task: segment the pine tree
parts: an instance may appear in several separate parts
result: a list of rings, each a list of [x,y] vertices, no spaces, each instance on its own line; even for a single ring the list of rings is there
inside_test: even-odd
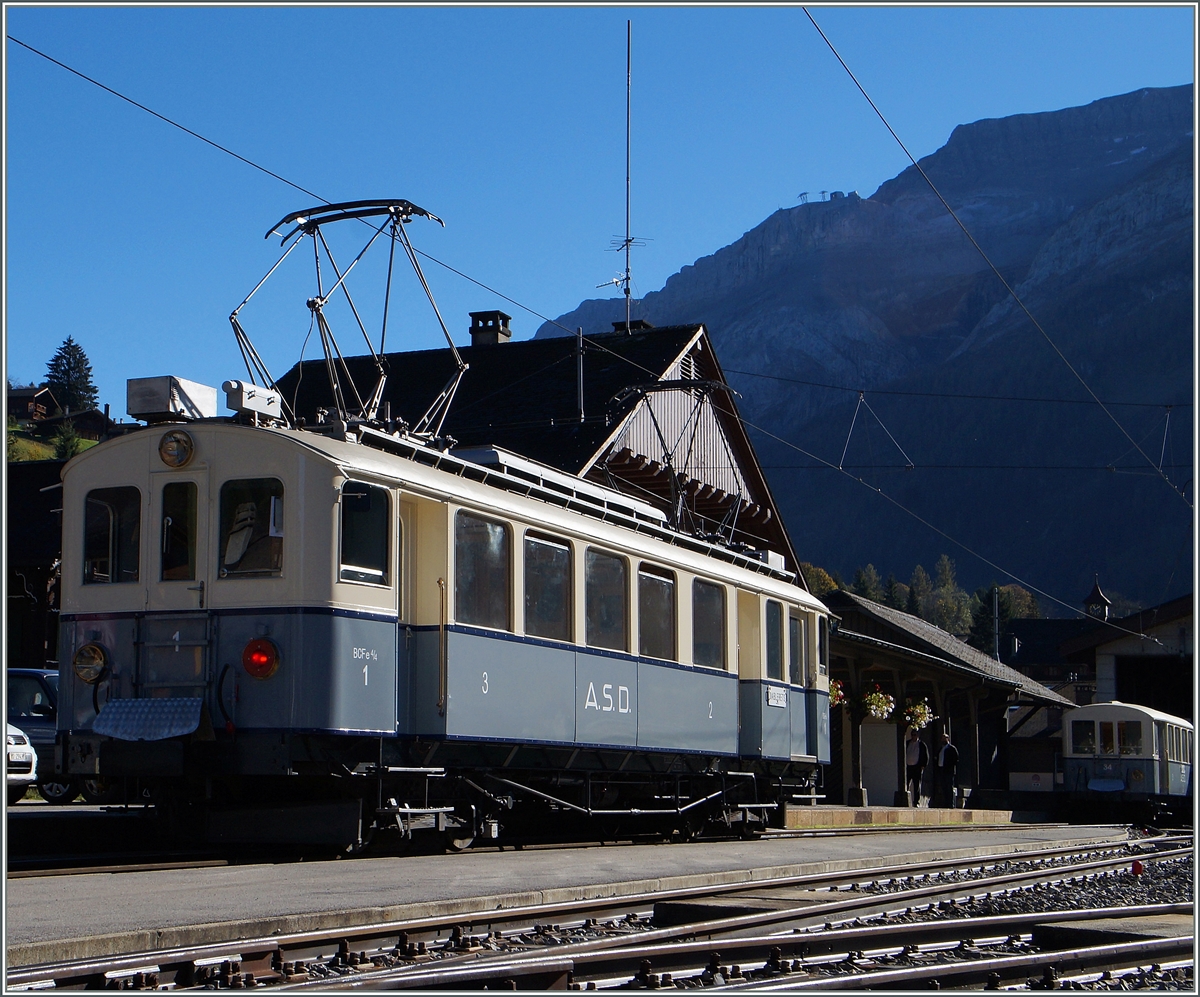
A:
[[[96,407],[99,392],[92,381],[92,367],[82,347],[69,335],[47,364],[47,378],[45,383],[65,412],[77,412]]]
[[[907,596],[905,609],[909,614],[925,619],[925,611],[932,594],[932,584],[924,568],[919,563],[915,568],[910,579],[908,595]]]
[[[83,447],[83,442],[77,433],[71,420],[67,419],[63,421],[53,437],[54,453],[55,459],[68,460],[79,453]]]
[[[976,590],[972,598],[972,620],[967,643],[990,656],[994,650],[994,638],[992,593],[995,586]],[[998,606],[1001,638],[1006,637],[1008,620],[1012,618],[1012,604],[1010,596],[1003,587],[999,589]]]
[[[872,601],[877,602],[883,602],[883,591],[878,573],[873,564],[868,563],[865,567],[856,570],[851,590],[856,594]]]
[[[903,612],[906,608],[910,587],[897,581],[893,573],[889,573],[885,586],[883,604],[889,607]]]
[[[971,628],[970,596],[957,585],[954,561],[943,553],[936,564],[936,579],[932,595],[925,609],[925,618],[949,633],[958,634],[966,633]]]
[[[952,589],[957,588],[955,563],[947,554],[941,554],[935,566],[935,589]]]

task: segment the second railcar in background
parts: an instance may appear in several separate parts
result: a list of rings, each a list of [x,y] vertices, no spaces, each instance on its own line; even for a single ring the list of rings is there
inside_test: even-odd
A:
[[[1192,722],[1140,705],[1112,701],[1086,705],[1063,713],[1063,780],[1060,788],[1078,802],[1100,804],[1107,807],[1154,806],[1189,815],[1192,810],[1194,730]]]

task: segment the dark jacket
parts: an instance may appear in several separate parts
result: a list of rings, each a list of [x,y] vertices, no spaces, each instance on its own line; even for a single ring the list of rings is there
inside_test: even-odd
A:
[[[948,743],[943,751],[942,746],[937,747],[934,752],[935,767],[939,773],[954,774],[960,754],[952,743]]]

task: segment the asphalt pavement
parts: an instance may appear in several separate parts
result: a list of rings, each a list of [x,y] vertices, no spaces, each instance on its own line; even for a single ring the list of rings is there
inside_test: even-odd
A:
[[[860,835],[647,845],[621,845],[391,857],[11,879],[7,881],[5,931],[10,966],[117,951],[133,951],[406,917],[422,917],[720,883],[748,883],[773,877],[864,869],[892,864],[1034,849],[1073,842],[1124,839],[1122,827],[1012,826],[1008,828],[865,833]]]

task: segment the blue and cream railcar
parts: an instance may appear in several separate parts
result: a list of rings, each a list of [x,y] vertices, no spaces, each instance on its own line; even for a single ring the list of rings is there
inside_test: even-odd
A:
[[[1092,704],[1066,711],[1063,718],[1063,790],[1083,798],[1138,802],[1166,798],[1178,799],[1192,796],[1192,762],[1194,731],[1192,723],[1147,707],[1114,701]]]
[[[819,764],[829,760],[827,612],[790,574],[761,559],[673,532],[653,506],[496,450],[453,455],[371,429],[279,430],[215,419],[148,427],[102,443],[72,460],[63,471],[61,762],[69,774],[150,783],[165,801],[200,812],[219,837],[224,814],[306,800],[320,813],[353,804],[359,829],[415,815],[459,828],[462,837],[519,821],[521,811],[662,820],[692,830],[706,818],[752,826],[772,805],[815,792]],[[274,819],[261,810],[248,822],[268,837],[319,836],[298,813]]]

